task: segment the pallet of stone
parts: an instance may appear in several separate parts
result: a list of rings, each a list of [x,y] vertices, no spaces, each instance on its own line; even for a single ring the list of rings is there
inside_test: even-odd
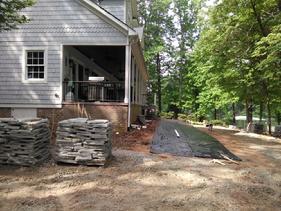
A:
[[[45,160],[49,157],[49,149],[50,135],[48,121],[47,119],[25,119],[19,120],[12,118],[7,118],[3,119],[0,119],[0,164],[6,164],[28,166],[43,162]]]
[[[55,159],[59,162],[72,163],[76,164],[89,165],[104,165],[111,155],[111,151],[112,129],[111,123],[107,120],[90,120],[83,118],[79,118],[75,119],[71,119],[59,122],[57,130],[57,139],[55,153]]]

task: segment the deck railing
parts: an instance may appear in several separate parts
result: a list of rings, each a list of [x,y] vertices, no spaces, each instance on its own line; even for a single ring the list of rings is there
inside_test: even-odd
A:
[[[69,82],[64,82],[63,85],[64,101],[69,102],[122,102],[124,101],[125,91],[125,83],[123,82],[103,82],[83,81],[67,81]]]

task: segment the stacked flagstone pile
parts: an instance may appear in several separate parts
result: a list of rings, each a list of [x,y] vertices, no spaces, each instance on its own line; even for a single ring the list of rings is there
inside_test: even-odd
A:
[[[7,118],[3,119],[0,119],[0,164],[7,164],[14,165],[29,166],[37,164],[45,160],[49,157],[49,150],[50,136],[48,120],[46,119],[31,119],[19,120],[12,118]]]
[[[278,137],[281,138],[281,125],[279,125],[275,127],[275,130],[273,134],[274,137]]]
[[[57,129],[57,136],[55,156],[56,161],[59,162],[87,165],[105,165],[106,161],[111,157],[112,143],[112,128],[111,123],[107,120],[90,120],[83,118],[79,118],[75,119],[71,119],[59,122],[59,125]]]

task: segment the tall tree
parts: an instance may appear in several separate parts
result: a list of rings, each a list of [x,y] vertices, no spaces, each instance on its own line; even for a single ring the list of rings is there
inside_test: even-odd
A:
[[[190,82],[186,77],[189,71],[190,59],[194,45],[198,38],[199,32],[197,21],[198,21],[198,13],[200,9],[201,1],[191,0],[173,0],[171,13],[173,14],[173,19],[174,29],[170,31],[169,35],[172,43],[171,63],[171,67],[166,78],[166,80],[170,82],[165,85],[172,85],[173,89],[171,91],[171,86],[167,86],[163,87],[164,95],[164,102],[166,108],[172,108],[176,112],[182,111],[186,109],[186,102],[190,95],[190,88],[186,88],[192,86]],[[166,90],[166,88],[170,90]]]
[[[25,8],[33,5],[36,2],[33,0],[5,0],[0,2],[0,31],[7,30],[14,28],[19,24],[20,24],[24,23],[28,21],[28,18],[24,15],[20,14],[20,11]]]
[[[169,66],[168,60],[170,51],[170,47],[171,43],[169,41],[169,31],[173,29],[172,17],[169,13],[172,1],[170,0],[156,0],[150,1],[146,0],[144,1],[139,1],[138,5],[141,16],[140,19],[140,23],[144,26],[145,32],[145,57],[148,67],[150,75],[150,81],[151,99],[154,94],[157,94],[158,108],[160,113],[162,110],[162,79],[163,75],[166,71]]]

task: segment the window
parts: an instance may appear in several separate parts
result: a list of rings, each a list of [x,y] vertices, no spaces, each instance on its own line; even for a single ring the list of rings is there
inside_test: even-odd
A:
[[[45,73],[46,69],[45,62],[45,51],[43,50],[29,50],[27,51],[26,52],[26,79],[29,80],[44,80],[45,78]]]

